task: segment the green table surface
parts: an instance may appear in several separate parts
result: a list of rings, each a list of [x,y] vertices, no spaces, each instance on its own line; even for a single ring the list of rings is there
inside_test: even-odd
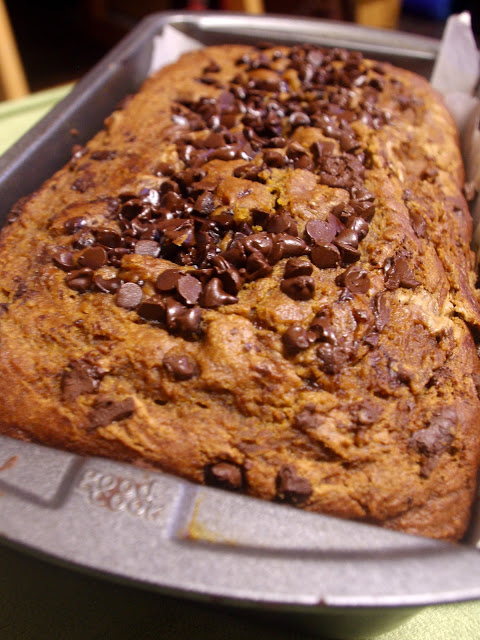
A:
[[[221,639],[237,640],[251,638],[259,640],[288,640],[308,637],[299,632],[275,628],[255,619],[229,612],[223,609],[175,599],[117,584],[58,567],[4,547],[0,547],[0,640],[146,640]],[[375,639],[381,640],[480,640],[480,601],[425,607],[403,625]],[[0,155],[6,150],[70,91],[71,86],[61,86],[17,100],[0,103]]]

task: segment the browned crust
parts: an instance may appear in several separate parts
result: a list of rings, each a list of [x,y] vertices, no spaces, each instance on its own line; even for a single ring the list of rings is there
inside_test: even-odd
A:
[[[474,382],[480,368],[469,326],[479,327],[480,316],[470,247],[471,221],[462,193],[463,171],[453,120],[427,82],[413,74],[386,66],[382,73],[388,85],[380,100],[383,109],[392,110],[392,124],[375,131],[359,124],[355,130],[370,158],[365,184],[375,196],[376,213],[361,247],[361,264],[370,277],[370,290],[340,303],[335,277],[345,269],[313,269],[315,293],[310,301],[293,300],[280,290],[286,260],[274,265],[272,276],[254,281],[239,291],[239,303],[204,311],[204,336],[199,340],[186,340],[150,323],[140,322],[136,311],[118,307],[113,296],[90,292],[79,294],[65,285],[65,274],[50,261],[53,250],[70,242],[63,225],[68,219],[82,214],[93,225],[114,224],[105,198],[156,187],[163,180],[155,173],[160,162],[179,162],[174,140],[183,132],[171,119],[171,101],[218,95],[219,89],[194,79],[213,60],[221,64],[220,82],[226,82],[239,72],[235,61],[251,49],[232,45],[193,52],[151,77],[123,111],[115,112],[77,161],[62,169],[22,206],[19,220],[5,229],[0,238],[0,275],[2,300],[10,306],[0,319],[0,432],[79,452],[148,464],[199,482],[211,479],[211,466],[221,462],[241,470],[242,490],[268,500],[288,499],[309,510],[374,522],[411,533],[458,540],[467,526],[480,454],[479,403]],[[273,193],[299,222],[314,217],[324,219],[334,205],[348,200],[345,189],[322,186],[300,169],[272,170],[268,190],[256,183],[254,201],[271,214]],[[295,321],[306,326],[325,305],[333,309],[334,321],[355,353],[349,363],[333,374],[321,370],[314,347],[293,355],[285,352],[282,336]],[[419,286],[386,291],[390,317],[375,347],[365,346],[353,313],[363,312],[372,319],[373,298],[384,290],[384,264],[399,251],[405,251]],[[61,383],[74,362],[87,361],[100,372],[95,389],[67,400]],[[152,283],[169,263],[136,254],[123,257],[121,277]],[[134,414],[94,428],[91,415],[98,395],[119,400],[133,398]],[[173,379],[164,363],[167,354],[182,354],[195,363],[197,375],[188,380]],[[225,162],[211,163],[211,176],[221,176],[226,198],[241,198]],[[419,103],[399,111],[388,84],[393,76]],[[444,447],[425,445],[421,430],[445,428],[448,433]],[[299,128],[294,137],[307,147],[315,131]],[[115,155],[102,162],[92,160],[92,152],[115,150]],[[412,226],[412,214],[425,220],[425,231],[418,235]],[[432,180],[418,178],[430,166],[438,172]],[[373,421],[359,416],[371,411]],[[298,496],[287,489],[300,486]]]

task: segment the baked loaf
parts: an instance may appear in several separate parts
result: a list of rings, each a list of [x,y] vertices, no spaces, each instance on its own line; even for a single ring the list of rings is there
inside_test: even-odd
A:
[[[426,81],[409,72],[362,58],[361,54],[310,46],[280,47],[218,46],[191,53],[154,75],[106,121],[104,129],[83,148],[76,148],[69,164],[12,210],[0,244],[1,319],[0,378],[0,432],[85,454],[107,456],[159,468],[195,481],[338,516],[362,520],[417,534],[453,540],[462,537],[468,522],[480,452],[479,400],[476,389],[479,364],[472,334],[480,325],[480,314],[470,249],[471,221],[462,192],[463,171],[455,127],[442,102]]]

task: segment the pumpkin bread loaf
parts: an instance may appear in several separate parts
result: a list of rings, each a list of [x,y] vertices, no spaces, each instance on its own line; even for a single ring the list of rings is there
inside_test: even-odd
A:
[[[105,128],[84,147],[75,147],[70,163],[13,208],[0,239],[0,433],[84,454],[106,456],[158,468],[198,482],[341,517],[357,519],[416,534],[453,540],[461,537],[468,523],[480,453],[480,405],[476,389],[479,366],[473,335],[480,325],[471,241],[471,221],[462,191],[464,176],[455,127],[439,96],[417,75],[339,48],[217,46],[190,53],[152,76],[105,121]]]

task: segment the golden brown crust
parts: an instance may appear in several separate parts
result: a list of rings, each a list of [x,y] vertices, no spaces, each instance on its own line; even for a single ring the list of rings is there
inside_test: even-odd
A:
[[[148,464],[184,477],[329,514],[374,522],[404,531],[446,539],[459,539],[468,522],[480,452],[479,403],[475,385],[479,364],[470,328],[480,326],[480,313],[470,248],[471,222],[462,191],[463,171],[453,120],[427,82],[413,74],[338,51],[328,52],[308,47],[266,50],[231,45],[193,52],[149,79],[141,91],[106,120],[106,128],[35,194],[16,208],[17,219],[0,235],[0,271],[3,312],[0,322],[0,432],[76,451]]]

